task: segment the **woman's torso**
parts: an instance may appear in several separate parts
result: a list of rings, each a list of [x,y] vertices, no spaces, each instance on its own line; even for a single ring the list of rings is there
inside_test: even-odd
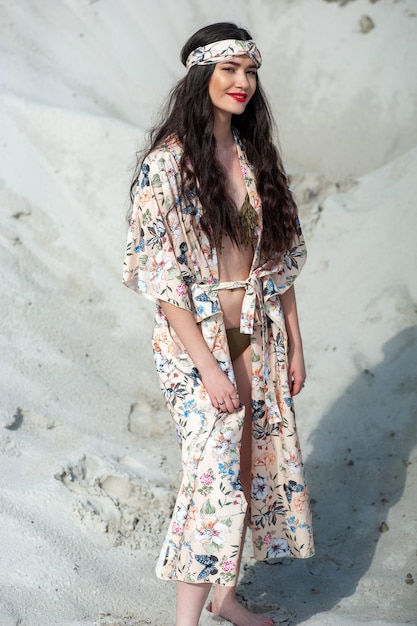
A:
[[[253,258],[253,249],[251,245],[246,248],[238,245],[227,235],[223,234],[221,248],[217,250],[219,278],[220,283],[236,281],[245,281],[249,276]],[[241,171],[237,150],[234,144],[233,154],[223,157],[220,154],[219,159],[228,174],[227,184],[229,193],[236,206],[240,208],[244,203],[247,193],[247,189]],[[243,299],[245,291],[243,287],[233,289],[220,289],[218,293],[226,329],[239,327]]]

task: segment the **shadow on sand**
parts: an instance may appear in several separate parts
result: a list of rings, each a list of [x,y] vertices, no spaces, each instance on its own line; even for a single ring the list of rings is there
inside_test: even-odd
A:
[[[313,449],[306,461],[306,470],[315,512],[314,523],[316,546],[316,557],[305,561],[284,559],[277,564],[257,563],[247,568],[239,586],[239,594],[266,606],[278,606],[288,617],[279,623],[298,624],[321,612],[330,610],[344,598],[354,593],[358,583],[370,566],[382,532],[390,532],[387,523],[388,510],[400,499],[404,489],[409,455],[416,443],[417,335],[417,326],[407,328],[386,342],[383,348],[384,358],[372,371],[364,370],[323,417],[312,435]],[[393,550],[399,529],[391,529]]]

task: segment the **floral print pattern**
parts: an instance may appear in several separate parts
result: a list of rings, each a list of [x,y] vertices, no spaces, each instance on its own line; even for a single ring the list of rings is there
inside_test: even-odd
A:
[[[195,194],[182,194],[180,179],[181,146],[174,136],[145,159],[139,176],[129,229],[123,279],[127,286],[156,303],[153,345],[156,368],[167,405],[174,421],[181,448],[183,477],[175,508],[157,566],[157,576],[166,579],[176,579],[192,583],[209,582],[227,585],[235,584],[245,514],[249,504],[254,556],[259,560],[288,556],[307,558],[314,554],[310,507],[287,372],[287,338],[284,318],[279,296],[289,288],[304,265],[306,254],[304,241],[300,229],[292,247],[277,263],[263,263],[260,257],[260,241],[262,230],[261,206],[252,171],[239,138],[235,135],[241,169],[250,200],[258,215],[258,223],[254,235],[254,257],[250,275],[244,283],[245,293],[241,316],[241,332],[251,334],[252,381],[252,479],[251,502],[247,504],[240,481],[240,445],[245,411],[243,406],[231,415],[218,412],[212,405],[199,375],[185,348],[168,323],[159,303],[165,301],[192,313],[212,354],[231,381],[235,381],[218,294],[219,284],[217,257],[200,225],[201,207]]]
[[[188,70],[195,65],[209,65],[214,63],[223,62],[230,60],[235,56],[244,55],[248,55],[253,61],[257,68],[261,67],[262,61],[261,53],[253,40],[232,40],[225,40],[217,41],[193,50],[189,55],[186,61],[186,69]]]

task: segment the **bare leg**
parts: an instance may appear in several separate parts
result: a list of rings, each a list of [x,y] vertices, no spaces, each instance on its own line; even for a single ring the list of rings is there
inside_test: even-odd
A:
[[[176,621],[176,626],[198,626],[199,620],[208,595],[211,587],[209,583],[194,584],[178,581],[177,584]]]
[[[247,502],[250,503],[251,493],[251,448],[252,444],[251,377],[251,355],[249,346],[233,363],[239,397],[242,403],[246,408],[245,419],[242,437],[240,465],[242,486]],[[213,613],[220,615],[237,626],[273,626],[274,622],[270,619],[258,614],[251,613],[238,603],[236,596],[236,586],[215,585],[211,609]],[[241,549],[241,554],[243,548],[244,534],[243,535]],[[245,522],[245,533],[248,519],[248,515]]]
[[[176,626],[197,626],[211,587],[208,583],[195,584],[178,581],[177,586],[176,621]],[[251,374],[250,349],[247,349],[234,363],[238,391],[241,402],[247,407],[251,407]],[[241,455],[240,467],[241,471],[241,480],[246,499],[249,501],[250,495],[250,483],[251,461],[250,449],[251,441],[251,411],[247,409],[249,416],[249,423],[246,415],[243,429],[241,450],[246,452]],[[225,610],[228,615],[232,609],[233,615],[241,610],[250,615],[237,601],[235,597],[235,587],[225,587],[221,585],[215,585],[215,594],[212,605],[213,612],[220,614],[219,609],[225,605]],[[230,594],[233,606],[228,609],[229,603],[226,598]],[[222,610],[221,614],[227,619],[229,618]],[[269,626],[268,622],[264,623]]]

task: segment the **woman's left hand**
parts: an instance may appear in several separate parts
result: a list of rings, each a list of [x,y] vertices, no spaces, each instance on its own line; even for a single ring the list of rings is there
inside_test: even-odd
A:
[[[302,347],[290,348],[288,354],[288,372],[289,384],[291,396],[297,395],[303,388],[306,378],[306,371]]]

